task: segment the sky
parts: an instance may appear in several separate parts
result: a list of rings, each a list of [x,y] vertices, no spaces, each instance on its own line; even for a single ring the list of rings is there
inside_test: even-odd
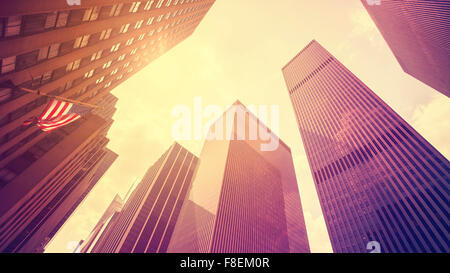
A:
[[[435,90],[403,72],[390,50],[359,0],[217,0],[193,35],[140,71],[111,92],[119,98],[114,117],[115,121],[108,134],[109,148],[119,154],[118,158],[79,207],[47,246],[46,252],[71,252],[78,241],[86,238],[116,194],[124,196],[134,181],[140,181],[145,172],[154,162],[173,142],[171,131],[178,118],[171,115],[172,110],[181,104],[192,109],[195,97],[200,97],[203,105],[217,105],[224,108],[238,99],[245,105],[278,105],[280,110],[279,137],[291,148],[307,229],[311,252],[332,252],[331,245],[287,90],[280,69],[314,38],[319,42],[396,111],[446,157],[450,158],[450,142],[448,138],[450,130],[450,114],[449,99]],[[203,144],[202,140],[178,141],[195,154],[199,155]]]

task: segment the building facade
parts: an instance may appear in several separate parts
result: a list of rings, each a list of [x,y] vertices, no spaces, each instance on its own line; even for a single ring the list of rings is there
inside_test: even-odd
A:
[[[417,0],[403,1],[385,0],[381,1],[380,5],[369,5],[369,1],[363,0],[361,1],[389,46],[403,70],[407,73],[450,98],[450,38],[448,34],[450,31],[450,21],[448,18],[450,10],[450,1],[428,0]]]
[[[236,102],[211,127],[209,133],[216,136],[206,140],[201,153],[199,167],[189,194],[189,199],[184,205],[171,242],[167,252],[210,253],[224,252],[229,253],[290,252],[310,252],[299,193],[290,149],[245,107],[240,102]],[[251,128],[268,133],[268,138],[257,137],[251,138]],[[267,139],[276,140],[278,145],[262,149]]]
[[[69,210],[57,210],[63,203],[72,210],[86,192],[74,190],[89,186],[89,179],[105,155],[108,141],[106,134],[111,124],[117,98],[111,95],[110,91],[152,61],[191,35],[215,0],[195,0],[119,1],[99,0],[81,1],[81,5],[68,5],[66,1],[42,0],[38,4],[23,0],[1,3],[0,14],[0,252],[33,252],[42,250],[63,219],[67,219]],[[102,106],[74,123],[49,133],[43,133],[36,126],[21,127],[24,120],[41,113],[48,99],[44,96],[27,93],[17,87],[39,90],[43,94],[55,95]],[[5,82],[12,82],[16,87],[5,86]]]
[[[113,220],[116,214],[120,213],[123,207],[124,203],[120,196],[116,195],[101,217],[97,224],[96,224],[86,240],[83,240],[80,250],[81,253],[87,253],[91,251],[93,246],[97,243],[101,235]]]
[[[176,142],[148,169],[142,180],[133,191],[122,210],[112,222],[109,228],[105,231],[105,235],[99,239],[91,252],[110,253],[162,253],[166,252],[176,222],[183,203],[190,187],[194,172],[197,165],[198,158]]]
[[[333,248],[334,252],[367,252],[366,247],[370,241],[380,242],[382,252],[449,252],[449,226],[448,215],[450,168],[450,162],[431,145],[371,90],[316,41],[312,41],[282,69],[295,113]]]

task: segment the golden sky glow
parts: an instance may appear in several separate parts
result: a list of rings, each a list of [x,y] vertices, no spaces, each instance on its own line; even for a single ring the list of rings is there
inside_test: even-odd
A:
[[[449,99],[443,95],[403,72],[359,0],[217,0],[192,36],[152,63],[113,91],[119,99],[113,125],[108,135],[110,142],[108,146],[120,156],[48,246],[47,252],[70,252],[70,242],[86,238],[117,192],[123,197],[132,183],[141,178],[149,166],[172,144],[171,129],[177,118],[170,115],[173,107],[181,104],[192,107],[194,97],[201,96],[204,105],[215,104],[224,108],[238,99],[244,104],[280,105],[280,137],[292,150],[310,244],[312,252],[330,252],[331,247],[312,178],[288,94],[281,71],[283,66],[314,38],[318,41],[396,111],[445,156],[450,157],[450,123],[447,119],[450,115]],[[199,156],[202,141],[180,141],[183,146]]]

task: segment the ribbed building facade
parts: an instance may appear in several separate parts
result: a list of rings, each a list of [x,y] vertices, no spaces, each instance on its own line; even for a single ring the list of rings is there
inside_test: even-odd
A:
[[[97,243],[101,235],[106,229],[113,219],[115,215],[119,213],[122,209],[124,204],[122,200],[119,195],[116,195],[101,217],[98,222],[94,227],[86,240],[83,240],[83,243],[81,245],[80,252],[87,253],[91,251],[93,246]]]
[[[88,194],[95,186],[118,157],[117,154],[107,148],[103,148],[105,152],[100,162],[95,166],[89,169],[89,173],[70,193],[66,193],[66,197],[59,207],[58,209],[58,213],[55,213],[53,217],[46,220],[41,228],[41,233],[44,232],[47,236],[42,246],[43,247],[50,244],[50,241],[63,226],[72,214],[85,199]],[[45,249],[41,250],[45,252]]]
[[[127,253],[165,253],[171,238],[174,227],[190,186],[198,161],[197,157],[177,143],[174,143],[148,170],[142,180],[133,191],[120,213],[102,237],[98,241],[91,252],[112,253],[116,252]]]
[[[447,96],[450,97],[450,38],[450,21],[449,17],[450,11],[450,1],[434,0],[410,0],[406,1],[388,0],[382,0],[380,5],[368,4],[369,1],[361,0],[364,6],[373,20],[395,56],[404,71],[419,80]]]
[[[57,229],[86,192],[75,189],[86,188],[95,170],[105,155],[108,141],[106,135],[111,124],[117,98],[110,94],[111,90],[158,57],[179,43],[191,34],[214,2],[214,0],[195,0],[119,1],[99,0],[81,1],[81,5],[68,5],[66,1],[45,0],[37,2],[19,0],[3,2],[0,7],[0,252],[29,252],[42,251]],[[56,95],[100,106],[104,109],[96,109],[76,122],[48,134],[40,131],[36,126],[22,127],[23,120],[41,113],[48,99],[44,96],[27,93],[18,88],[9,87],[10,83],[46,94]]]
[[[367,252],[366,247],[369,241],[379,241],[382,252],[449,252],[449,220],[448,216],[450,169],[450,162],[432,146],[360,80],[316,41],[312,41],[282,69],[295,113],[333,248],[334,252]]]
[[[211,127],[210,133],[222,132],[224,134],[206,140],[201,153],[199,167],[189,194],[189,198],[184,205],[167,252],[210,253],[231,253],[310,252],[299,192],[290,149],[244,106],[240,102],[236,102]],[[268,149],[261,149],[261,145],[268,140],[261,137],[250,138],[250,128],[267,132],[270,139],[276,139],[277,145]],[[227,127],[232,130],[219,129]]]

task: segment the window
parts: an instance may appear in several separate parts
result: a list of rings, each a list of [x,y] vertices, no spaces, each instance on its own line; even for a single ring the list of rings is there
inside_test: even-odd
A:
[[[96,84],[98,84],[102,82],[103,82],[104,78],[104,76],[102,76],[102,77],[96,80]]]
[[[152,1],[147,1],[144,7],[144,10],[149,10],[154,2],[154,0],[150,0]]]
[[[156,6],[156,8],[161,8],[162,5],[164,0],[158,0],[158,2]]]
[[[57,56],[59,51],[60,44],[58,43],[47,46],[40,49],[39,50],[38,58],[37,60],[38,62],[46,59],[50,59]]]
[[[154,19],[154,17],[150,17],[152,18],[149,18],[146,24],[149,25],[151,25]]]
[[[11,56],[13,57],[9,57],[1,59],[1,74],[4,74],[8,72],[13,71],[15,70],[16,60],[16,56]]]
[[[94,7],[86,9],[83,17],[82,21],[93,21],[97,19],[99,14],[99,8],[97,7]]]
[[[125,24],[127,25],[122,25],[120,29],[119,33],[126,33],[127,32],[130,25],[131,24]]]
[[[81,48],[85,47],[88,43],[89,41],[90,35],[83,35],[85,36],[81,36],[76,39],[74,44],[74,48]]]
[[[111,81],[109,82],[106,84],[105,84],[104,88],[109,88],[107,87],[111,86],[112,82]]]
[[[123,3],[119,3],[121,4],[116,4],[112,6],[109,16],[118,16],[120,13],[123,6]]]
[[[116,44],[111,47],[111,52],[115,52],[119,49],[120,45],[120,43]]]
[[[157,20],[157,22],[160,22],[162,19],[164,15],[160,15]]]
[[[122,74],[118,76],[117,79],[117,80],[121,80],[123,78],[123,74]]]
[[[138,38],[139,41],[143,40],[145,37],[145,33],[143,34],[141,34]]]
[[[113,75],[117,73],[118,72],[118,68],[115,68],[111,73],[111,75]],[[1,98],[0,100],[1,102]]]
[[[73,85],[73,80],[66,82],[65,87],[64,85],[64,90],[66,90],[70,89]]]
[[[60,43],[54,43],[56,44],[52,44],[50,47],[48,55],[48,59],[58,56],[59,53]]]
[[[68,64],[67,63],[66,70],[67,71],[72,71],[78,69],[80,65],[80,61],[82,60],[79,59],[77,60],[76,60]]]
[[[31,66],[35,65],[37,62],[38,57],[39,53],[39,50],[33,50],[33,51],[18,55],[16,58],[16,63],[15,70],[19,71]]]
[[[134,48],[130,53],[130,55],[134,55],[137,51],[137,48]]]
[[[112,63],[112,61],[110,61],[108,62],[103,65],[103,69],[106,69],[110,67]]]
[[[5,37],[15,36],[20,34],[21,27],[21,23],[22,19],[21,16],[10,16],[5,27]]]
[[[128,63],[124,64],[123,68],[127,68],[129,66],[130,62],[126,62]]]
[[[103,30],[101,33],[99,40],[105,40],[109,38],[112,30],[110,27],[109,29]]]
[[[51,28],[55,27],[57,18],[57,12],[55,11],[56,12],[49,13],[46,18],[46,20],[44,26],[45,29]]]
[[[138,29],[142,26],[143,20],[139,20],[141,21],[136,22],[135,29]]]
[[[52,71],[49,71],[45,73],[42,76],[42,84],[47,82],[51,80],[52,75]]]
[[[69,13],[69,11],[61,11],[63,12],[59,12],[58,18],[56,24],[56,26],[57,28],[66,26],[67,24]]]
[[[134,39],[134,37],[133,37],[129,39],[128,39],[126,43],[127,46],[131,45],[133,43]]]
[[[34,77],[33,76],[32,83],[32,87],[39,86],[40,86],[51,80],[52,76],[52,71],[49,71],[41,75]]]
[[[85,73],[84,78],[89,78],[93,76],[94,70],[93,68],[91,71],[90,69],[90,71]]]
[[[121,61],[125,59],[125,54],[121,54],[123,55],[119,56],[118,61]]]
[[[168,0],[166,3],[166,7],[169,7],[170,5],[172,0]]]
[[[103,50],[101,50],[95,53],[91,56],[91,61],[98,60],[100,57],[101,59],[101,57]]]
[[[129,11],[130,13],[134,13],[137,12],[141,3],[142,2],[133,2],[131,6],[130,7]]]

